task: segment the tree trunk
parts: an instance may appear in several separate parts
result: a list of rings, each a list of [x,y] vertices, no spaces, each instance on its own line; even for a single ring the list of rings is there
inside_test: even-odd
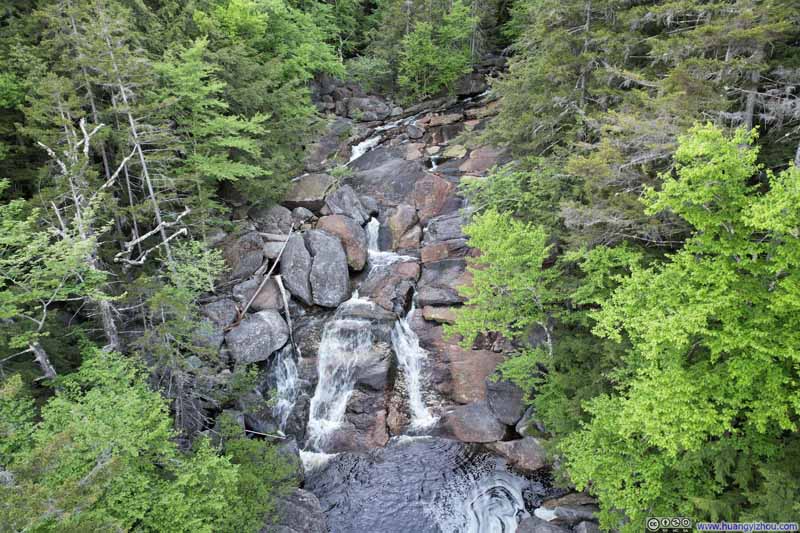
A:
[[[171,265],[174,261],[166,231],[163,225],[163,220],[159,204],[154,191],[146,159],[144,155],[135,121],[130,110],[130,103],[127,95],[127,91],[119,72],[114,53],[113,46],[107,34],[104,37],[109,53],[116,80],[116,84],[123,102],[126,108],[125,113],[128,119],[132,140],[142,168],[142,174],[149,198],[153,206],[156,223],[159,227],[159,231],[166,253],[169,262]]]
[[[54,379],[57,375],[56,371],[43,347],[39,344],[38,340],[29,344],[29,348],[35,357],[35,360],[40,367],[44,378],[49,379]]]

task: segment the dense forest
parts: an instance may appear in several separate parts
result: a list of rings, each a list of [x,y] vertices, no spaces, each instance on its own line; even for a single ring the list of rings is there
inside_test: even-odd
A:
[[[500,58],[488,79],[493,114],[484,127],[458,133],[459,147],[496,146],[506,155],[484,176],[464,176],[457,189],[466,202],[469,276],[445,333],[467,350],[502,341],[504,358],[497,377],[515,382],[536,422],[525,430],[545,447],[556,485],[585,491],[598,501],[600,529],[636,533],[650,516],[686,516],[698,520],[798,520],[800,511],[800,4],[792,0],[6,0],[0,14],[0,531],[269,531],[284,497],[304,482],[280,438],[224,414],[232,404],[255,411],[275,408],[274,390],[257,391],[265,370],[260,358],[242,359],[209,378],[196,369],[217,363],[222,338],[203,311],[217,294],[230,289],[245,260],[229,257],[226,238],[240,231],[249,209],[267,209],[284,201],[314,142],[329,124],[334,103],[320,98],[319,83],[338,80],[406,108],[450,97],[491,58]],[[247,274],[269,275],[292,238],[285,237],[274,264],[260,260]],[[337,181],[353,179],[345,156],[330,173]],[[368,110],[347,110],[351,119],[372,123]],[[286,290],[278,307],[292,327]],[[256,295],[238,308],[237,324],[244,318]]]

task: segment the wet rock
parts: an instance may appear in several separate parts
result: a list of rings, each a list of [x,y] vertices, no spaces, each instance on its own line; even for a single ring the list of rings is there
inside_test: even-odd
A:
[[[373,352],[357,365],[355,370],[356,386],[363,386],[370,390],[383,392],[389,382],[389,374],[391,363],[392,353],[388,343],[380,343]]]
[[[280,267],[281,275],[283,279],[284,285],[289,292],[307,305],[312,304],[312,297],[310,281],[310,275],[312,267],[312,258],[306,247],[303,236],[299,234],[294,234],[288,238],[281,260]]]
[[[569,533],[569,530],[550,523],[535,516],[525,518],[519,523],[517,529],[517,533]]]
[[[293,493],[278,500],[277,505],[279,516],[277,523],[265,525],[259,533],[327,533],[328,529],[326,520],[318,499],[311,493],[302,489],[295,489]]]
[[[269,309],[279,310],[284,307],[283,297],[278,283],[274,279],[270,279],[262,286],[257,294],[256,293],[263,281],[263,277],[257,276],[235,286],[232,291],[234,298],[238,301],[243,309],[255,294],[249,310],[258,311]]]
[[[523,439],[493,443],[488,445],[488,447],[508,460],[510,464],[521,470],[528,472],[534,472],[547,466],[546,453],[544,449],[534,437],[524,437]]]
[[[487,393],[487,402],[497,418],[504,423],[508,425],[515,425],[523,415],[525,408],[523,401],[524,395],[523,391],[516,385],[510,381],[506,380],[495,380],[489,377],[486,381]]]
[[[451,324],[455,322],[455,313],[452,307],[445,307],[425,306],[422,310],[423,317],[427,320],[442,323],[446,323]]]
[[[350,293],[347,257],[339,239],[321,230],[312,230],[305,233],[305,241],[313,259],[309,279],[311,287],[312,299],[315,304],[326,307],[336,307],[341,303],[348,299]]]
[[[222,298],[202,306],[201,311],[203,315],[207,317],[215,323],[223,328],[228,326],[234,322],[238,315],[235,302],[229,298]]]
[[[340,214],[351,218],[356,221],[359,225],[363,225],[369,218],[369,214],[367,212],[353,188],[347,185],[344,185],[326,197],[325,204],[330,214]]]
[[[487,147],[483,147],[472,151],[470,154],[469,159],[459,166],[459,170],[466,173],[483,173],[495,166],[500,162],[504,152],[502,149]]]
[[[425,131],[423,127],[413,123],[408,125],[405,129],[406,133],[410,139],[419,139],[424,136]]]
[[[466,269],[466,263],[462,258],[440,260],[436,262],[423,264],[422,273],[419,283],[418,296],[419,305],[450,305],[462,303],[464,299],[459,293],[458,288],[471,283],[471,275]]]
[[[348,265],[354,270],[359,271],[363,269],[367,259],[367,243],[366,234],[362,226],[355,222],[352,218],[341,215],[330,215],[321,218],[317,224],[317,228],[328,232],[338,237],[341,241],[344,247],[347,258]]]
[[[250,276],[260,267],[264,260],[263,249],[264,244],[260,235],[255,232],[249,232],[243,235],[226,239],[223,245],[223,255],[230,272],[229,279],[242,279]]]
[[[417,261],[402,261],[372,269],[359,288],[359,294],[372,300],[384,309],[390,312],[401,311],[406,309],[420,271]]]
[[[484,401],[455,407],[444,416],[444,427],[458,440],[462,442],[468,442],[487,443],[501,440],[505,435],[507,427],[497,420]]]
[[[399,247],[399,243],[405,233],[414,226],[418,220],[415,208],[407,204],[401,204],[394,208],[390,211],[387,220],[387,226],[389,231],[391,243],[390,248],[396,251]]]
[[[452,183],[442,178],[432,175],[428,175],[417,181],[414,188],[414,201],[421,224],[425,224],[431,219],[447,211],[452,211],[459,208],[461,201],[454,197],[455,187]]]
[[[250,218],[255,224],[259,231],[266,233],[287,235],[291,229],[293,223],[292,212],[288,209],[280,205],[273,205],[267,208],[261,207],[252,208],[248,214]]]
[[[334,178],[328,174],[316,173],[302,176],[293,181],[291,188],[283,203],[287,207],[291,209],[298,207],[302,207],[308,209],[313,212],[318,212],[323,206],[325,202],[325,195],[335,182]]]
[[[375,97],[357,97],[348,99],[347,106],[347,116],[352,119],[369,122],[372,121],[382,120],[388,117],[391,113],[391,108],[382,99]]]
[[[247,317],[237,326],[226,334],[225,341],[235,360],[239,363],[251,363],[266,360],[271,354],[285,345],[288,340],[289,332],[287,324],[278,312],[273,310],[264,310]]]

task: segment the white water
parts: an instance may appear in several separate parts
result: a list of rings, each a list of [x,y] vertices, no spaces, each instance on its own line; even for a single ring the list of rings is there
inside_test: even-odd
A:
[[[299,453],[302,464],[305,472],[310,472],[316,469],[326,466],[330,460],[339,454],[331,454],[319,452],[313,452],[302,450]]]
[[[428,511],[443,533],[510,533],[517,530],[518,522],[529,515],[525,508],[522,492],[525,481],[508,472],[498,471],[465,471],[463,476],[453,481],[440,493],[441,499],[437,499],[428,507]]]
[[[411,429],[422,429],[431,427],[437,422],[438,418],[432,415],[426,405],[422,395],[423,385],[422,373],[424,364],[428,354],[419,344],[419,338],[408,323],[408,319],[413,313],[415,309],[413,303],[411,308],[405,317],[397,320],[391,335],[393,348],[403,371],[408,397],[411,419]]]
[[[308,443],[314,450],[323,451],[331,435],[340,428],[344,419],[347,403],[353,391],[356,367],[363,358],[368,356],[373,343],[373,335],[368,320],[343,317],[349,306],[363,304],[365,300],[354,298],[342,304],[337,310],[333,318],[325,324],[318,353],[318,383],[311,401],[308,425]]]
[[[414,257],[402,255],[389,251],[380,251],[379,244],[379,239],[380,223],[376,218],[372,217],[366,226],[368,254],[368,273],[374,269],[387,266],[400,261],[417,261]]]
[[[379,246],[378,241],[379,235],[380,223],[377,218],[372,217],[366,226],[367,238],[367,242],[368,252],[379,252]]]
[[[380,143],[382,139],[382,135],[376,135],[361,142],[351,147],[351,156],[348,162],[348,164],[354,161],[362,156]]]
[[[276,391],[276,402],[273,406],[272,410],[273,414],[279,422],[280,431],[284,431],[289,417],[293,409],[299,393],[298,380],[298,371],[293,356],[293,349],[284,349],[279,352],[273,365],[272,374],[272,379],[275,385]]]

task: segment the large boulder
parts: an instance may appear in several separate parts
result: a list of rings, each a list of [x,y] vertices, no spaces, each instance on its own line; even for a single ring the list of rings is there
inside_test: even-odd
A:
[[[328,128],[322,136],[313,144],[307,150],[305,165],[308,170],[314,172],[318,172],[329,166],[329,162],[340,152],[345,144],[347,139],[350,135],[353,125],[352,121],[343,117],[338,117],[333,120]]]
[[[288,238],[285,248],[281,257],[280,270],[284,285],[289,292],[307,305],[311,305],[312,301],[312,296],[310,282],[310,275],[312,267],[312,258],[306,247],[303,236],[299,234],[294,234]]]
[[[486,400],[486,378],[495,372],[497,365],[505,359],[501,354],[486,350],[475,350],[465,349],[459,345],[457,338],[445,338],[442,325],[425,320],[417,313],[408,321],[420,340],[420,346],[429,352],[429,359],[433,364],[431,371],[432,384],[438,393],[458,403],[464,404]]]
[[[357,223],[354,219],[343,215],[329,215],[321,218],[317,224],[317,228],[328,232],[338,237],[341,241],[344,247],[347,258],[348,265],[354,270],[359,271],[363,269],[367,259],[367,241],[366,234],[362,226]]]
[[[506,434],[506,426],[497,420],[484,401],[455,407],[445,415],[443,425],[456,439],[463,442],[486,443],[500,441]]]
[[[490,147],[482,147],[471,152],[468,159],[459,166],[459,170],[466,173],[475,174],[480,174],[484,173],[493,167],[505,161],[504,154],[504,150]]]
[[[486,350],[471,350],[465,349],[452,340],[441,344],[439,349],[444,349],[447,354],[448,365],[452,381],[452,390],[451,394],[454,401],[461,403],[480,401],[487,397],[486,378],[493,373],[497,367],[503,360],[502,355]]]
[[[373,121],[382,120],[388,117],[391,113],[391,107],[383,100],[377,97],[352,97],[347,102],[347,116],[352,119],[363,121]]]
[[[325,205],[330,213],[343,215],[351,218],[356,221],[359,225],[363,225],[369,218],[369,214],[362,204],[356,192],[348,185],[344,185],[326,196]]]
[[[461,227],[468,222],[468,213],[453,212],[438,216],[430,220],[427,226],[423,244],[425,245],[466,238]]]
[[[421,261],[424,263],[430,263],[449,258],[462,257],[466,256],[470,254],[470,250],[467,245],[467,238],[456,238],[437,242],[433,242],[426,245],[420,250]]]
[[[328,533],[327,522],[319,501],[314,494],[302,489],[296,489],[291,494],[278,500],[277,505],[279,517],[276,523],[267,524],[259,533]]]
[[[224,328],[234,323],[238,315],[236,304],[231,298],[223,298],[209,303],[202,306],[201,311],[203,315],[218,325]]]
[[[285,207],[280,205],[273,205],[269,207],[256,207],[251,209],[248,213],[249,217],[253,221],[260,232],[272,234],[285,235],[289,233],[293,224],[293,220],[291,211]]]
[[[517,385],[507,380],[495,380],[490,378],[486,380],[487,396],[487,402],[497,418],[507,425],[514,425],[519,421],[523,414],[525,409],[524,402],[524,393]]]
[[[569,533],[569,530],[550,523],[535,516],[531,516],[524,519],[519,523],[516,532],[519,533]]]
[[[461,203],[454,193],[455,187],[452,183],[440,177],[432,175],[428,175],[416,182],[414,189],[414,200],[415,204],[421,224],[426,224],[430,219],[447,211],[452,211],[458,209]]]
[[[493,451],[506,458],[510,464],[521,470],[528,472],[534,472],[547,466],[546,453],[544,449],[534,437],[525,437],[518,440],[492,443],[489,446]]]
[[[401,248],[400,243],[404,236],[415,225],[418,220],[416,209],[408,204],[400,204],[395,208],[391,209],[387,218],[387,226],[391,240],[391,249],[396,250]]]
[[[393,147],[388,148],[378,147],[355,161],[351,166],[355,172],[352,176],[345,177],[344,181],[349,184],[360,194],[368,195],[376,199],[380,205],[384,207],[395,206],[401,203],[408,203],[412,200],[415,183],[428,174],[424,166],[418,161],[408,161],[404,159],[404,153]]]
[[[419,265],[415,260],[409,259],[388,264],[375,266],[370,270],[369,274],[359,287],[359,295],[370,299],[386,310],[392,312],[401,312],[406,309],[420,272]]]
[[[420,305],[452,305],[461,303],[465,300],[459,293],[460,287],[471,283],[471,275],[466,269],[466,263],[464,259],[454,258],[423,264],[422,273],[419,284],[418,301]]]
[[[272,278],[263,283],[263,276],[257,276],[234,286],[232,291],[234,298],[238,301],[243,309],[252,298],[252,303],[249,310],[256,311],[260,311],[268,309],[281,310],[284,306],[283,297],[279,286],[276,280]]]
[[[251,276],[262,264],[264,259],[263,250],[264,243],[261,237],[257,232],[252,231],[237,237],[230,237],[223,242],[223,255],[230,272],[229,279],[242,279]]]
[[[348,299],[350,294],[348,264],[345,252],[339,239],[332,235],[320,230],[312,230],[305,233],[305,241],[313,259],[309,278],[312,295],[312,300],[315,304],[325,307],[336,307]]]
[[[274,310],[264,310],[247,317],[241,323],[226,334],[225,339],[227,345],[236,362],[246,364],[266,360],[276,351],[285,345],[289,337],[289,327],[278,312]]]
[[[284,205],[289,208],[303,207],[317,213],[323,207],[328,190],[333,186],[335,180],[331,175],[320,173],[314,174],[307,174],[295,179],[292,184],[291,188],[284,201]]]

